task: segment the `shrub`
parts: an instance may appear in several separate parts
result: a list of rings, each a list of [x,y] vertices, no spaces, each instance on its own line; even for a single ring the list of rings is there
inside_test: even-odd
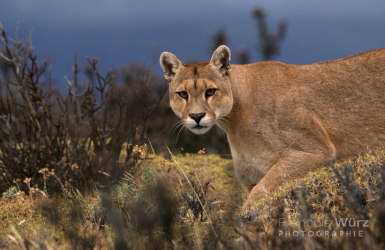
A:
[[[25,39],[19,39],[16,30],[14,39],[9,39],[1,25],[1,40],[3,46],[1,55],[0,102],[0,193],[4,191],[13,184],[13,180],[31,178],[31,185],[42,187],[45,178],[38,173],[42,169],[54,170],[56,178],[46,180],[57,189],[61,187],[59,180],[69,183],[75,188],[84,189],[111,183],[111,179],[106,180],[107,176],[121,176],[122,172],[135,166],[132,153],[133,145],[145,142],[150,119],[164,95],[165,89],[160,95],[156,90],[153,97],[143,98],[142,94],[153,88],[154,82],[149,82],[148,77],[151,72],[143,68],[143,74],[139,79],[139,86],[134,85],[122,86],[117,86],[117,70],[108,70],[103,76],[98,69],[98,60],[87,58],[86,79],[82,84],[78,81],[81,70],[76,59],[73,68],[73,80],[65,78],[69,90],[65,93],[52,86],[49,61],[39,62],[38,55],[33,54],[31,35]],[[142,106],[137,106],[138,99],[124,99],[122,93],[131,91],[139,96]],[[22,184],[21,188],[27,190],[26,186]]]

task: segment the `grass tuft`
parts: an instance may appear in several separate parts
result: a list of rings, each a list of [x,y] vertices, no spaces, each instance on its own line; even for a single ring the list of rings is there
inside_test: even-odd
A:
[[[247,194],[233,177],[232,161],[215,155],[195,154],[180,154],[168,160],[153,154],[139,164],[136,172],[132,174],[127,172],[119,179],[117,184],[107,189],[84,193],[72,188],[62,195],[50,196],[37,194],[30,197],[13,189],[3,196],[0,208],[0,240],[2,248],[25,249],[111,249],[182,249],[186,248],[205,249],[312,249],[320,248],[379,249],[384,248],[385,224],[385,186],[384,151],[380,149],[374,153],[324,167],[310,173],[305,177],[286,184],[269,197],[254,204],[254,216],[252,221],[243,221],[238,212]],[[346,223],[335,223],[337,221],[346,219]]]

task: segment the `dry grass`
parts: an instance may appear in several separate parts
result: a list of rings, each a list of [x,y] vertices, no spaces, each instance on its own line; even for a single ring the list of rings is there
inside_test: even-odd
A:
[[[237,213],[247,194],[233,176],[232,161],[213,155],[204,155],[204,151],[197,155],[181,154],[169,160],[151,154],[138,161],[136,174],[132,175],[127,172],[112,189],[82,194],[68,186],[62,196],[47,196],[37,191],[32,197],[20,193],[9,198],[2,198],[0,210],[0,247],[10,249],[164,249],[172,248],[179,249],[191,248],[198,249],[322,249],[326,248],[335,249],[345,248],[350,249],[380,249],[384,246],[385,204],[384,165],[385,153],[381,151],[318,170],[301,179],[289,184],[270,197],[257,203],[254,208],[255,213],[252,221],[243,221]],[[359,227],[339,226],[334,222],[335,218],[352,218],[356,220],[369,220],[369,227]],[[331,220],[330,225],[324,227],[294,222],[301,221],[323,222]],[[338,234],[340,231],[356,233],[356,238]],[[293,231],[304,231],[305,236],[293,237]],[[331,237],[325,235],[325,231],[336,231],[338,235]],[[314,231],[324,235],[309,237],[308,233]],[[291,232],[290,236],[283,234],[279,231]],[[362,237],[357,236],[361,230]]]

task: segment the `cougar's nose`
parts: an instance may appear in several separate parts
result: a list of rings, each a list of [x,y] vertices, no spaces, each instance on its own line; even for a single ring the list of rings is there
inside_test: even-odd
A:
[[[192,113],[188,115],[197,122],[198,125],[200,121],[205,115],[205,113]]]

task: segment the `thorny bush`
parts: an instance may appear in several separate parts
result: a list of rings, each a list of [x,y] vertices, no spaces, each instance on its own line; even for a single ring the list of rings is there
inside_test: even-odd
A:
[[[117,70],[110,70],[104,75],[98,71],[98,60],[87,58],[88,66],[83,68],[78,65],[75,54],[72,79],[64,78],[69,88],[66,93],[57,88],[53,87],[49,61],[39,62],[38,55],[33,53],[31,37],[19,39],[16,28],[14,40],[9,38],[0,23],[1,35],[0,40],[2,45],[0,63],[1,68],[0,83],[0,193],[13,185],[14,180],[31,178],[30,185],[42,187],[46,180],[38,173],[42,169],[54,170],[57,178],[47,178],[52,191],[61,187],[57,180],[68,181],[72,186],[81,190],[92,188],[96,185],[100,187],[112,182],[116,176],[121,176],[123,172],[135,166],[135,159],[132,159],[132,150],[135,145],[142,145],[147,139],[149,120],[165,95],[167,85],[163,84],[154,75],[150,69],[134,69],[141,74],[130,75],[130,81],[120,85],[116,84],[118,76]],[[126,98],[121,92],[141,97],[139,106],[137,98]],[[81,84],[79,73],[85,71],[85,79]],[[28,191],[27,186],[22,183],[21,188]],[[121,78],[126,79],[128,75],[123,73]],[[138,82],[137,86],[131,83],[133,82]],[[150,89],[154,93],[148,95]],[[71,168],[76,163],[76,168]]]

